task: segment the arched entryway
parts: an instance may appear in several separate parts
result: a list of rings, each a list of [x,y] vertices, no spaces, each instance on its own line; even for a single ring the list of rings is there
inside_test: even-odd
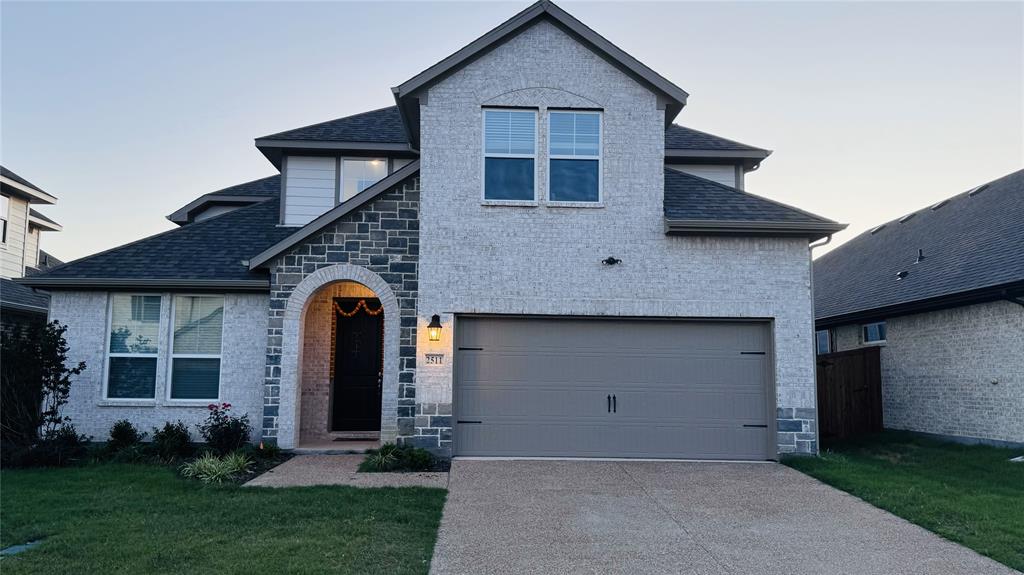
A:
[[[290,295],[285,312],[282,337],[282,352],[281,412],[296,414],[291,427],[283,420],[279,435],[279,444],[283,447],[326,446],[336,439],[359,438],[392,441],[397,433],[396,421],[398,380],[399,316],[398,302],[387,283],[376,274],[358,266],[338,265],[321,269],[305,278]],[[368,412],[377,408],[378,419]]]

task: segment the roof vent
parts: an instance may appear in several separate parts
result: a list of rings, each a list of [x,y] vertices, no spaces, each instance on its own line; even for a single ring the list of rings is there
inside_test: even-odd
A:
[[[912,213],[911,213],[904,216],[897,221],[900,223],[904,223],[909,220],[913,218],[916,214],[916,212]]]
[[[882,224],[870,230],[871,235],[875,234],[880,231],[884,228],[886,224]]]
[[[917,264],[922,262],[925,258],[923,251],[923,249],[919,249],[916,261],[913,263]]]
[[[983,191],[988,188],[989,184],[984,184],[974,188],[968,192],[968,197],[972,197]]]
[[[897,281],[898,281],[902,280],[908,276],[908,272],[906,271],[901,271],[897,273]]]
[[[931,210],[936,210],[942,207],[948,203],[949,201],[948,199],[944,199],[930,207]]]

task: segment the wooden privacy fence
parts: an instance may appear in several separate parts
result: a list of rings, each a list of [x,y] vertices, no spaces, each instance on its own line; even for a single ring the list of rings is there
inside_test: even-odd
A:
[[[841,439],[882,430],[882,410],[880,356],[878,346],[873,346],[821,355],[817,356],[817,400],[819,420],[819,433],[822,440]]]

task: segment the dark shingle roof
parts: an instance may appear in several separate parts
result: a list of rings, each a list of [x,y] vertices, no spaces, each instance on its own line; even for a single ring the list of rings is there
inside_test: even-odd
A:
[[[29,213],[30,217],[34,217],[36,218],[55,225],[60,226],[57,222],[50,218],[42,214],[34,209],[30,208]]]
[[[816,316],[818,320],[893,306],[898,306],[1024,281],[1024,169],[994,181],[974,194],[965,192],[939,203],[874,229],[875,233],[865,232],[814,261],[814,277]],[[916,264],[919,249],[923,251],[924,259]],[[907,272],[905,279],[897,280],[899,272]]]
[[[393,106],[278,133],[260,138],[271,140],[323,141],[386,143],[407,143],[408,139],[397,106]],[[768,151],[689,128],[673,124],[666,129],[665,144],[668,149],[689,149],[731,151]]]
[[[703,178],[671,169],[665,168],[664,211],[666,219],[673,220],[742,221],[751,222],[790,222],[795,224],[810,223],[836,223],[831,220]]]
[[[244,196],[250,195],[255,196],[277,197],[280,193],[281,185],[281,176],[279,174],[228,187],[208,194],[209,195]]]
[[[672,123],[666,130],[665,137],[665,149],[690,149],[732,151],[756,151],[767,152],[767,150],[744,144]]]
[[[0,306],[8,308],[18,309],[24,311],[37,311],[40,313],[45,313],[49,306],[49,296],[43,293],[38,292],[31,288],[17,283],[11,280],[0,278]]]
[[[248,271],[248,259],[292,233],[294,229],[277,226],[279,203],[275,198],[227,213],[223,215],[175,229],[46,270],[26,280],[31,285],[57,287],[62,279],[149,280],[194,280],[228,282],[266,280],[266,273]]]
[[[0,175],[15,181],[23,185],[38,191],[45,193],[42,189],[35,185],[29,182],[12,171],[6,168],[7,167],[0,166]]]
[[[260,139],[310,141],[333,141],[379,143],[407,143],[408,139],[397,106],[384,108],[298,128],[266,136]]]

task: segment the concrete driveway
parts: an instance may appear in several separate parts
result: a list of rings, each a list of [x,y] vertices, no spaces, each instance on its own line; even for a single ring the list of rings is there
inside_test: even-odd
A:
[[[608,461],[490,461],[456,460],[450,473],[449,492],[431,570],[432,574],[545,573],[800,574],[963,574],[977,575],[1017,573],[1008,568],[782,465],[765,463],[624,462]]]

